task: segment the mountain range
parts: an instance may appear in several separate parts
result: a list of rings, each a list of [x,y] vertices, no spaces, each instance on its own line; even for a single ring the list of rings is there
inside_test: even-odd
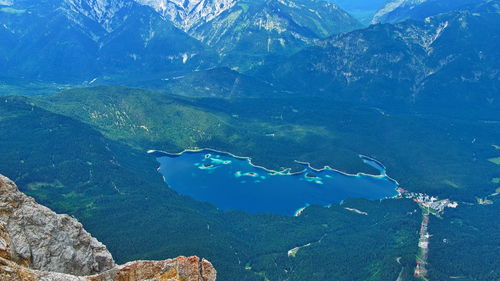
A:
[[[207,23],[191,30],[190,34],[210,46],[216,49],[222,58],[222,62],[229,66],[246,70],[251,69],[256,64],[260,65],[266,62],[266,57],[279,55],[283,56],[291,54],[307,46],[315,45],[317,41],[335,34],[360,28],[361,24],[350,15],[338,7],[330,3],[316,0],[254,0],[250,1],[240,0],[232,7]]]
[[[2,53],[0,69],[4,77],[30,78],[45,81],[79,83],[97,78],[131,79],[159,77],[168,73],[181,73],[217,66],[221,60],[229,63],[231,67],[250,68],[261,60],[262,55],[287,55],[330,35],[360,27],[359,23],[349,15],[332,4],[316,0],[256,1],[185,1],[181,3],[158,1],[107,0],[92,1],[88,0],[45,0],[34,3],[26,0],[1,2],[0,9],[0,49]]]
[[[152,9],[138,4],[132,1],[74,1],[46,0],[34,4],[30,1],[15,1],[12,5],[1,8],[0,24],[6,34],[10,37],[9,50],[4,58],[6,62],[0,66],[5,76],[20,77],[50,81],[61,81],[80,82],[111,73],[118,74],[130,72],[140,73],[147,68],[150,73],[157,71],[181,70],[186,67],[190,69],[203,63],[194,57],[204,51],[202,44],[175,27],[171,22],[166,21]]]
[[[377,24],[364,29],[338,35],[328,39],[314,47],[306,48],[282,62],[264,67],[261,71],[261,77],[276,84],[285,85],[287,90],[308,95],[316,95],[329,96],[339,100],[401,106],[415,103],[430,108],[431,104],[445,106],[452,104],[467,104],[471,106],[484,106],[488,108],[498,108],[500,104],[498,93],[500,76],[499,68],[500,58],[498,50],[500,46],[500,6],[498,1],[490,1],[468,10],[456,11],[429,17],[422,21],[407,21],[396,24]]]
[[[4,80],[12,78],[28,80],[77,84],[123,84],[149,87],[182,95],[227,97],[234,96],[234,87],[239,88],[237,96],[259,96],[287,92],[297,95],[321,95],[344,101],[357,101],[370,104],[408,105],[433,103],[442,105],[471,102],[475,105],[496,108],[498,104],[498,44],[499,8],[498,1],[465,0],[457,2],[429,0],[392,1],[377,13],[377,21],[398,22],[404,19],[414,19],[394,24],[375,24],[365,28],[354,18],[334,4],[318,0],[249,1],[245,0],[190,1],[102,0],[46,0],[34,3],[26,0],[3,1],[0,10],[0,69]],[[233,84],[242,79],[225,79],[230,72],[213,70],[221,67],[241,72],[230,75],[242,75],[256,82],[249,84]],[[265,90],[257,90],[251,85],[261,85]]]

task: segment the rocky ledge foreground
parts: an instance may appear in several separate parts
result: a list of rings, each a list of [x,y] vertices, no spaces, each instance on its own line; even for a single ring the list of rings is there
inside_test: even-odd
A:
[[[125,281],[153,280],[170,281],[216,281],[216,272],[211,263],[206,260],[195,257],[181,257],[160,261],[136,261],[117,266],[107,248],[89,234],[77,220],[67,215],[57,214],[49,209],[36,203],[33,199],[20,192],[15,184],[7,178],[0,174],[0,280],[25,281]]]

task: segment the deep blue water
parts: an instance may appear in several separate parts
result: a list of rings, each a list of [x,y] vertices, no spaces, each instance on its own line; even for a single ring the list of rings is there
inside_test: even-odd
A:
[[[299,174],[289,175],[279,174],[252,166],[247,160],[236,158],[226,154],[208,151],[200,152],[186,152],[181,155],[167,155],[157,158],[161,165],[159,170],[169,186],[181,194],[188,195],[197,200],[208,202],[223,210],[232,209],[242,210],[252,213],[272,213],[288,215],[294,215],[297,210],[309,205],[321,205],[326,206],[350,198],[380,199],[394,196],[397,185],[386,177],[354,176],[345,175],[329,169],[321,171],[315,171],[304,165],[305,171]],[[364,161],[377,168],[384,174],[384,169],[378,163],[365,159]]]

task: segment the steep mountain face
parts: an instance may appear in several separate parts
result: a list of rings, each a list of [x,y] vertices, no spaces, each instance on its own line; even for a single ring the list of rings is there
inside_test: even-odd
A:
[[[351,16],[333,4],[327,2],[315,0],[284,0],[280,1],[268,0],[261,0],[253,1],[241,0],[209,22],[194,27],[189,31],[192,36],[215,48],[230,66],[240,66],[244,69],[251,68],[253,64],[262,63],[263,57],[270,54],[279,55],[289,55],[308,45],[313,45],[317,40],[338,33],[352,30],[361,27],[360,23]]]
[[[75,17],[74,20],[78,22],[78,17],[85,17],[97,23],[107,32],[112,32],[116,26],[120,21],[116,16],[125,8],[131,7],[132,3],[127,1],[105,0],[66,0],[61,7],[66,10],[68,17]]]
[[[201,61],[196,56],[204,52],[202,44],[175,27],[150,7],[140,5],[130,0],[47,0],[38,2],[18,0],[0,10],[0,32],[5,34],[8,41],[0,47],[10,50],[0,57],[5,62],[0,67],[5,76],[57,81],[82,81],[106,74],[111,75],[115,74],[126,75],[159,72],[190,70],[200,65]]]
[[[449,12],[462,9],[487,2],[487,0],[394,0],[389,2],[375,14],[371,22],[372,24],[381,23],[394,23],[403,21],[409,19],[421,20],[431,16],[437,15],[437,14]]]
[[[27,267],[38,270],[52,271],[77,275],[92,275],[115,267],[113,259],[104,245],[99,242],[83,229],[82,225],[75,219],[66,215],[59,215],[47,208],[37,204],[33,199],[18,191],[17,186],[4,176],[0,175],[0,257],[6,258]]]
[[[186,31],[191,30],[194,26],[198,26],[211,20],[236,4],[237,0],[137,0],[135,1],[141,4],[151,6],[163,16],[174,23],[178,27]]]
[[[13,182],[0,174],[0,280],[32,281],[43,280],[74,281],[98,281],[125,280],[132,281],[145,280],[200,281],[216,281],[216,272],[211,263],[206,260],[195,257],[182,257],[160,261],[147,261],[131,262],[121,266],[116,266],[111,255],[106,247],[86,232],[77,220],[67,215],[59,215],[47,208],[38,204],[31,198],[21,193]]]
[[[102,41],[102,46],[100,50],[100,60],[103,66],[103,73],[120,73],[124,70],[132,70],[135,79],[142,77],[154,78],[159,77],[164,73],[190,71],[204,64],[204,60],[216,61],[216,56],[207,51],[202,44],[174,26],[169,22],[164,20],[152,9],[137,5],[123,14],[126,19],[115,31],[106,36]],[[124,75],[126,80],[131,75],[125,71]]]
[[[139,3],[153,7],[158,12],[167,20],[169,20],[192,36],[217,50],[222,57],[223,64],[227,66],[246,70],[263,61],[267,55],[289,55],[306,46],[315,44],[317,40],[331,35],[361,27],[360,23],[344,11],[332,4],[324,1],[314,0],[283,0],[279,1],[267,0],[250,1],[246,0],[191,0],[187,1],[171,0],[135,0]]]
[[[318,0],[260,0],[256,1],[240,0],[194,0],[188,1],[164,0],[45,0],[34,2],[30,0],[16,0],[0,3],[0,70],[3,76],[47,81],[80,83],[98,78],[115,81],[128,81],[132,79],[161,78],[173,73],[181,73],[212,67],[221,62],[225,66],[249,69],[271,55],[283,56],[291,54],[306,46],[315,44],[318,40],[337,33],[352,30],[361,26],[357,20],[333,4]]]
[[[278,67],[273,66],[274,70],[266,69],[264,73],[273,71],[275,79],[290,89],[330,96],[338,99],[390,105],[400,104],[465,104],[498,107],[500,102],[498,94],[500,75],[498,50],[500,17],[498,1],[493,1],[470,11],[463,11],[440,15],[421,22],[409,22],[393,25],[374,25],[367,29],[340,35],[327,40],[322,47],[310,48],[299,53]]]

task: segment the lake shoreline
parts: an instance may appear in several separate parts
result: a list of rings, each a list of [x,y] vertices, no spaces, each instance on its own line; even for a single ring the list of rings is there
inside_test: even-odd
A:
[[[394,189],[395,193],[394,195],[379,199],[379,200],[399,198],[401,194],[399,190],[401,187],[398,181],[391,177],[387,174],[385,165],[378,160],[372,157],[360,154],[358,154],[359,158],[363,161],[367,160],[376,163],[380,168],[373,167],[377,169],[382,173],[377,175],[360,172],[354,174],[345,172],[334,168],[326,164],[323,168],[314,168],[310,162],[295,160],[293,162],[307,166],[303,170],[295,172],[290,172],[292,168],[286,168],[280,171],[267,168],[263,166],[257,165],[252,162],[252,157],[245,156],[241,156],[225,151],[209,148],[197,148],[195,149],[185,149],[180,152],[170,152],[159,150],[148,150],[147,154],[157,154],[159,157],[164,156],[181,156],[185,153],[199,153],[204,151],[216,153],[224,154],[237,159],[246,160],[252,167],[263,170],[272,174],[287,176],[300,175],[306,173],[308,169],[318,172],[329,170],[345,176],[358,178],[367,177],[378,179],[387,179],[395,185]],[[365,164],[370,165],[366,161]]]
[[[236,155],[230,152],[218,150],[210,148],[198,148],[196,149],[185,149],[178,153],[159,150],[148,150],[147,153],[150,154],[158,153],[159,154],[163,154],[166,156],[180,156],[186,153],[197,153],[207,151],[224,154],[228,155],[237,159],[247,160],[250,165],[256,168],[264,170],[268,172],[283,175],[298,175],[302,174],[306,172],[308,168],[314,171],[319,172],[327,170],[333,171],[346,176],[354,177],[358,177],[365,176],[379,179],[382,178],[387,178],[399,187],[400,187],[399,182],[393,178],[386,174],[386,168],[381,162],[374,158],[365,155],[359,154],[360,159],[364,160],[364,159],[375,162],[377,164],[383,169],[383,173],[377,175],[361,172],[353,174],[333,168],[327,164],[322,168],[314,168],[310,162],[295,160],[293,161],[296,163],[307,166],[307,167],[300,171],[294,172],[290,172],[291,168],[286,168],[280,171],[275,170],[267,168],[263,166],[257,165],[252,162],[252,157]]]

